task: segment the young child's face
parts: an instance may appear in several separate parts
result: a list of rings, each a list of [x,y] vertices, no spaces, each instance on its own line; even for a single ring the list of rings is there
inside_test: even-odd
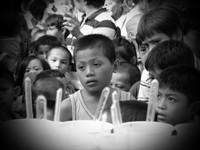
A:
[[[141,43],[143,44],[139,46],[139,52],[141,59],[143,65],[144,65],[149,52],[150,52],[153,47],[154,47],[159,43],[163,41],[169,40],[170,39],[169,36],[165,35],[167,34],[161,33],[155,33],[151,38],[147,38]]]
[[[76,63],[77,74],[84,88],[88,90],[90,92],[101,92],[104,87],[109,86],[110,86],[110,79],[111,81],[112,73],[114,68],[114,64],[111,63],[109,59],[105,56],[101,49],[97,49],[91,48],[93,49],[87,49],[80,51],[77,52],[75,57]]]
[[[55,26],[51,26],[47,28],[49,29],[46,30],[46,35],[51,35],[57,37],[59,40],[61,38],[62,34],[62,30],[60,30]]]
[[[44,70],[43,66],[42,65],[42,64],[39,59],[34,59],[30,61],[29,64],[26,69],[25,72],[24,76],[26,76],[30,73],[34,73],[33,72],[38,74]]]
[[[130,90],[131,86],[131,85],[129,81],[129,75],[126,73],[120,72],[116,72],[118,73],[113,73],[111,81],[111,86],[114,88],[119,89],[125,91],[129,92],[128,91]]]
[[[47,57],[47,53],[49,49],[50,51],[51,46],[49,45],[39,45],[38,48],[38,54],[37,54],[39,58],[46,59]]]
[[[69,60],[70,56],[69,55],[66,51],[61,48],[53,48],[49,53],[48,58],[47,56],[47,61],[49,64],[52,70],[53,69],[58,69],[62,72],[64,73],[68,71],[69,69]]]
[[[174,125],[178,124],[183,123],[189,122],[190,117],[190,113],[188,101],[187,97],[183,94],[179,92],[171,90],[172,89],[166,88],[159,88],[158,96],[158,100],[156,104],[156,111],[158,115],[157,117],[157,121],[159,122],[163,122],[168,123]]]

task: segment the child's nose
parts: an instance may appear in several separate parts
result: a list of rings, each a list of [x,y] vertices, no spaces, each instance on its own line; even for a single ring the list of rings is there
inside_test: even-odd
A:
[[[59,61],[56,62],[56,67],[59,68],[60,68],[61,64],[61,62]]]
[[[93,71],[92,67],[88,66],[86,69],[86,76],[93,76],[94,75],[94,71]]]
[[[159,109],[166,109],[166,105],[165,100],[164,98],[160,98],[160,100],[156,102],[159,104],[157,105]]]

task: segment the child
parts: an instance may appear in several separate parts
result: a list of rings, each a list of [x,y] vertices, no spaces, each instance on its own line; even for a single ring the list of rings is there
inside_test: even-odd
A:
[[[53,69],[59,69],[62,73],[66,73],[67,72],[70,70],[71,70],[72,56],[70,52],[67,48],[68,47],[62,46],[55,46],[53,47],[48,51],[47,56],[47,61],[49,64],[52,70]]]
[[[12,110],[12,104],[14,100],[15,94],[15,82],[13,74],[3,65],[0,62],[0,67],[1,71],[0,76],[0,108],[0,121],[5,121],[13,119],[15,119],[14,114]]]
[[[61,44],[61,43],[56,37],[49,35],[45,35],[39,38],[39,39],[35,41],[35,53],[38,57],[43,59],[47,59],[47,55],[46,57],[48,51],[53,47],[56,46],[60,46]]]
[[[107,36],[111,39],[114,39],[116,35],[116,29],[115,22],[110,13],[106,8],[103,8],[105,1],[106,0],[86,0],[84,1],[80,0],[76,0],[74,4],[75,4],[75,8],[79,11],[84,14],[82,17],[82,19],[81,24],[79,21],[75,16],[74,14],[68,13],[65,15],[64,20],[65,20],[63,24],[65,29],[68,29],[73,36],[77,39],[85,35],[92,34],[101,34]]]
[[[159,122],[163,122],[168,123],[172,125],[176,125],[184,123],[189,123],[193,122],[194,123],[196,117],[199,117],[200,113],[200,103],[199,99],[200,95],[199,89],[200,81],[200,73],[193,67],[186,65],[178,65],[176,66],[168,67],[159,74],[157,80],[158,78],[159,85],[158,100],[156,103],[157,121]]]
[[[120,106],[122,118],[122,122],[125,123],[123,122],[139,121],[144,121],[146,120],[147,108],[147,103],[140,101],[120,101]]]
[[[56,69],[53,69],[55,70],[49,69],[51,70],[45,70],[40,73],[37,75],[35,80],[38,80],[39,78],[46,77],[53,77],[59,80],[64,85],[65,93],[65,97],[66,99],[69,95],[70,94],[74,93],[75,91],[75,90],[72,84],[71,83],[71,79],[66,77],[64,73],[63,74],[60,70]]]
[[[114,72],[113,73],[111,81],[111,86],[114,88],[123,90],[127,92],[129,92],[130,89],[132,85],[136,83],[136,82],[140,80],[141,74],[139,68],[135,65],[128,63],[120,63],[116,71]]]
[[[43,95],[46,98],[47,102],[47,119],[53,121],[54,117],[55,104],[57,92],[57,90],[61,88],[64,92],[64,86],[60,81],[53,77],[49,77],[51,76],[47,77],[41,77],[37,79],[34,83],[32,87],[32,95],[34,104],[36,103],[36,100],[39,95]],[[37,107],[34,105],[34,115],[35,113],[35,107]],[[63,92],[62,99],[64,98],[64,94]]]
[[[148,54],[155,45],[163,41],[169,40],[170,39],[181,40],[182,38],[182,26],[179,14],[178,13],[174,8],[168,7],[161,7],[161,6],[150,10],[142,15],[139,22],[137,31],[136,40],[138,44],[139,48],[139,52],[143,66],[145,63],[145,61]],[[139,91],[137,99],[140,100],[144,101],[148,101],[150,86],[148,72],[144,67],[142,74],[140,84],[136,84],[139,85]],[[138,88],[136,87],[135,89],[135,87],[129,92],[134,93],[131,91],[133,91]]]
[[[116,55],[118,61],[119,59],[119,62],[126,62],[130,63],[134,65],[137,65],[137,55],[136,50],[133,44],[129,41],[122,37],[118,37],[120,38],[117,38],[114,40],[113,41],[115,45]]]
[[[77,74],[84,88],[79,90],[73,94],[69,96],[69,98],[62,101],[61,106],[61,114],[60,119],[61,121],[74,120],[93,120],[94,116],[99,100],[102,90],[106,87],[110,87],[111,94],[115,90],[109,86],[112,76],[112,72],[116,69],[115,60],[116,58],[114,45],[112,41],[107,37],[102,35],[96,34],[90,34],[79,39],[75,45],[74,54],[74,61],[76,65]],[[110,96],[106,104],[105,109],[108,113],[108,118],[110,118],[110,107],[112,103],[111,97]],[[119,90],[119,95],[128,94],[126,92]],[[121,101],[121,96],[120,99]]]
[[[67,78],[70,78],[75,89],[79,89],[83,86],[78,82],[81,82],[77,79],[76,74],[71,72],[72,68],[72,57],[71,53],[68,49],[67,47],[63,46],[55,46],[50,49],[47,54],[47,61],[52,69],[57,69],[59,70],[66,75]]]
[[[158,74],[163,70],[168,67],[175,65],[179,65],[183,64],[192,66],[193,68],[194,66],[194,57],[192,52],[188,46],[184,43],[180,41],[174,40],[167,40],[169,41],[165,41],[158,44],[150,51],[145,62],[145,67],[146,69],[149,73],[150,80],[157,78]]]
[[[20,94],[15,102],[13,107],[15,107],[15,108],[18,113],[22,113],[22,117],[25,117],[26,113],[25,110],[24,89],[24,80],[26,76],[29,76],[31,80],[32,84],[34,82],[36,75],[43,71],[44,70],[50,69],[50,67],[46,61],[42,59],[41,59],[34,55],[31,55],[24,59],[20,65],[16,81],[16,86],[19,86],[20,88]],[[21,111],[23,112],[20,112]]]
[[[67,29],[63,30],[63,15],[59,14],[52,14],[48,16],[45,21],[46,33],[47,35],[51,35],[57,37],[57,39],[63,44],[61,45],[65,45],[65,40],[69,34],[69,31]]]

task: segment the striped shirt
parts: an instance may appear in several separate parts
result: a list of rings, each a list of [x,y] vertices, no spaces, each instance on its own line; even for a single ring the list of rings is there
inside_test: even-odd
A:
[[[78,90],[78,91],[70,95],[69,96],[70,101],[71,99],[72,109],[72,120],[92,120],[94,118],[94,114],[89,110],[85,103],[81,93],[81,90]],[[123,90],[118,90],[119,97],[120,101],[131,100],[136,100],[129,92],[121,91]]]
[[[81,21],[80,30],[84,35],[93,34],[102,34],[109,37],[110,39],[114,39],[116,34],[116,27],[114,19],[111,17],[110,12],[105,9],[107,8],[102,8],[90,15],[90,16],[86,18],[83,15],[83,20]]]

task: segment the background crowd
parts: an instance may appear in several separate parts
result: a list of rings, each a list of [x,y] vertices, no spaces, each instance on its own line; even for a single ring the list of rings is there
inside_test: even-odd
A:
[[[198,121],[200,113],[199,87],[200,85],[200,49],[199,45],[200,39],[200,17],[197,15],[199,10],[198,4],[193,0],[81,0],[7,0],[4,5],[0,6],[0,83],[0,120],[4,121],[13,119],[26,118],[26,107],[24,79],[28,76],[31,80],[32,86],[32,98],[34,114],[35,116],[35,101],[38,95],[44,95],[47,100],[48,119],[53,120],[56,96],[56,92],[60,87],[64,91],[62,96],[60,121],[77,120],[89,120],[93,119],[102,91],[105,87],[110,87],[111,92],[117,90],[119,96],[123,122],[145,120],[146,116],[150,88],[152,79],[156,79],[160,82],[158,100],[156,103],[156,121],[165,122],[174,125],[181,123],[192,122]],[[111,122],[109,109],[112,101],[110,94],[110,99],[106,104],[107,121]]]

